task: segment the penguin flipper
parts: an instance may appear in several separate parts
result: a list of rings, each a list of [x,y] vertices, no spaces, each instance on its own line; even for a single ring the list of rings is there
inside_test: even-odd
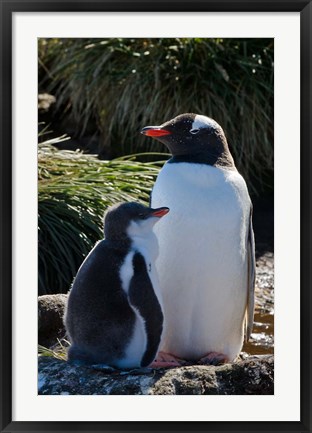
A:
[[[163,325],[163,315],[161,307],[148,274],[146,262],[142,254],[138,252],[136,252],[133,257],[133,267],[134,273],[130,283],[128,295],[130,303],[139,313],[142,318],[143,318],[147,337],[147,342],[146,349],[141,361],[141,367],[146,367],[153,361],[157,353],[161,337]]]
[[[248,289],[247,295],[246,318],[246,328],[245,341],[247,342],[249,339],[252,331],[254,318],[255,289],[255,272],[256,268],[255,257],[255,244],[253,228],[252,223],[252,206],[250,212],[248,237],[247,241],[248,275],[247,279]]]

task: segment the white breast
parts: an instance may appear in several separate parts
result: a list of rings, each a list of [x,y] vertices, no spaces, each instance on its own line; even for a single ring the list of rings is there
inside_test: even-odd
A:
[[[155,267],[155,263],[158,253],[158,246],[157,239],[152,230],[148,236],[138,236],[132,233],[132,249],[127,255],[120,269],[120,276],[122,287],[126,294],[128,294],[130,283],[134,273],[133,264],[133,256],[138,250],[144,257],[148,273],[157,297],[158,297],[160,303],[161,296],[157,274]],[[124,357],[120,360],[116,362],[116,366],[120,368],[131,368],[139,366],[147,346],[147,335],[145,326],[145,322],[139,311],[129,300],[129,304],[136,316],[134,329],[131,339],[126,348]]]
[[[143,236],[135,234],[133,230],[128,231],[132,240],[132,245],[133,251],[137,251],[141,253],[144,258],[146,265],[149,277],[153,287],[155,293],[162,307],[161,296],[161,292],[159,286],[159,280],[155,264],[159,254],[159,247],[157,238],[155,234],[155,226],[153,226],[153,230],[151,229],[148,233]],[[157,221],[156,227],[159,223]]]
[[[135,314],[135,323],[133,333],[129,342],[125,350],[125,354],[123,358],[115,362],[116,366],[119,368],[131,368],[139,366],[143,355],[146,349],[147,344],[147,340],[143,318],[140,315],[138,310],[129,302],[130,305]],[[120,276],[122,287],[126,294],[128,294],[130,283],[134,273],[133,264],[133,258],[135,251],[131,250],[127,255],[120,269]]]
[[[241,348],[243,339],[243,321],[245,313],[247,289],[246,239],[250,206],[250,202],[244,179],[235,171],[224,170],[206,165],[182,163],[174,164],[167,163],[159,174],[152,193],[152,207],[167,206],[171,209],[169,213],[154,229],[158,239],[160,255],[156,263],[162,294],[166,325],[161,349],[187,359],[197,359],[212,351],[224,353],[231,359],[235,358]]]

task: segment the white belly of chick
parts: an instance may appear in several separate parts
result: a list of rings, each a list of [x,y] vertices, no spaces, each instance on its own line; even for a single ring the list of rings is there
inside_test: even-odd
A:
[[[245,182],[238,173],[218,169],[206,165],[180,164],[166,164],[155,183],[152,195],[152,207],[167,206],[171,209],[169,213],[155,228],[159,244],[159,256],[156,263],[162,295],[165,318],[165,326],[161,349],[165,351],[186,359],[199,359],[211,351],[223,353],[233,360],[241,349],[243,338],[243,325],[247,296],[246,232],[249,213],[249,200]]]
[[[158,252],[158,244],[154,232],[150,235],[142,238],[134,237],[133,242],[133,248],[125,258],[124,262],[120,269],[120,278],[122,283],[122,287],[126,294],[128,294],[130,283],[134,273],[133,264],[133,257],[136,252],[140,252],[144,258],[146,265],[147,271],[155,293],[161,305],[161,291],[160,293],[158,278],[155,267],[155,262]],[[140,366],[140,365],[148,344],[145,322],[139,311],[129,300],[129,304],[135,314],[135,322],[131,338],[125,349],[125,352],[123,358],[115,362],[116,366],[120,368],[131,368]]]

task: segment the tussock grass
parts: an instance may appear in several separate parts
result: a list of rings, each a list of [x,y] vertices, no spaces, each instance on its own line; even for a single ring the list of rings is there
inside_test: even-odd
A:
[[[135,155],[107,161],[100,161],[95,156],[85,155],[78,152],[56,150],[51,144],[67,138],[63,137],[39,144],[38,160],[39,190],[38,206],[39,250],[39,294],[60,293],[65,293],[69,290],[71,282],[83,260],[98,240],[103,238],[103,214],[107,207],[115,203],[126,201],[138,201],[144,204],[148,204],[151,190],[159,170],[167,155],[159,155],[162,161],[151,163],[144,163],[137,161]]]
[[[248,39],[159,38],[151,39],[81,39],[39,39],[39,69],[41,90],[53,93],[57,98],[57,107],[65,118],[73,120],[78,134],[82,134],[93,124],[100,133],[102,149],[110,149],[111,156],[117,156],[145,151],[166,151],[162,145],[139,134],[141,127],[151,124],[159,124],[183,112],[193,112],[207,115],[219,122],[225,131],[238,168],[247,180],[253,193],[261,192],[268,182],[272,183],[273,169],[273,39]]]
[[[65,339],[59,340],[58,338],[58,343],[52,348],[46,348],[45,346],[39,345],[38,346],[38,356],[42,356],[53,357],[60,360],[66,361],[67,359],[67,347],[71,344],[66,340]]]

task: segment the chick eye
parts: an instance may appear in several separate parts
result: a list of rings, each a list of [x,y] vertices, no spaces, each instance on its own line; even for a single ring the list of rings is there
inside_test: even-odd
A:
[[[195,135],[199,133],[200,129],[191,129],[190,132],[191,134]]]

